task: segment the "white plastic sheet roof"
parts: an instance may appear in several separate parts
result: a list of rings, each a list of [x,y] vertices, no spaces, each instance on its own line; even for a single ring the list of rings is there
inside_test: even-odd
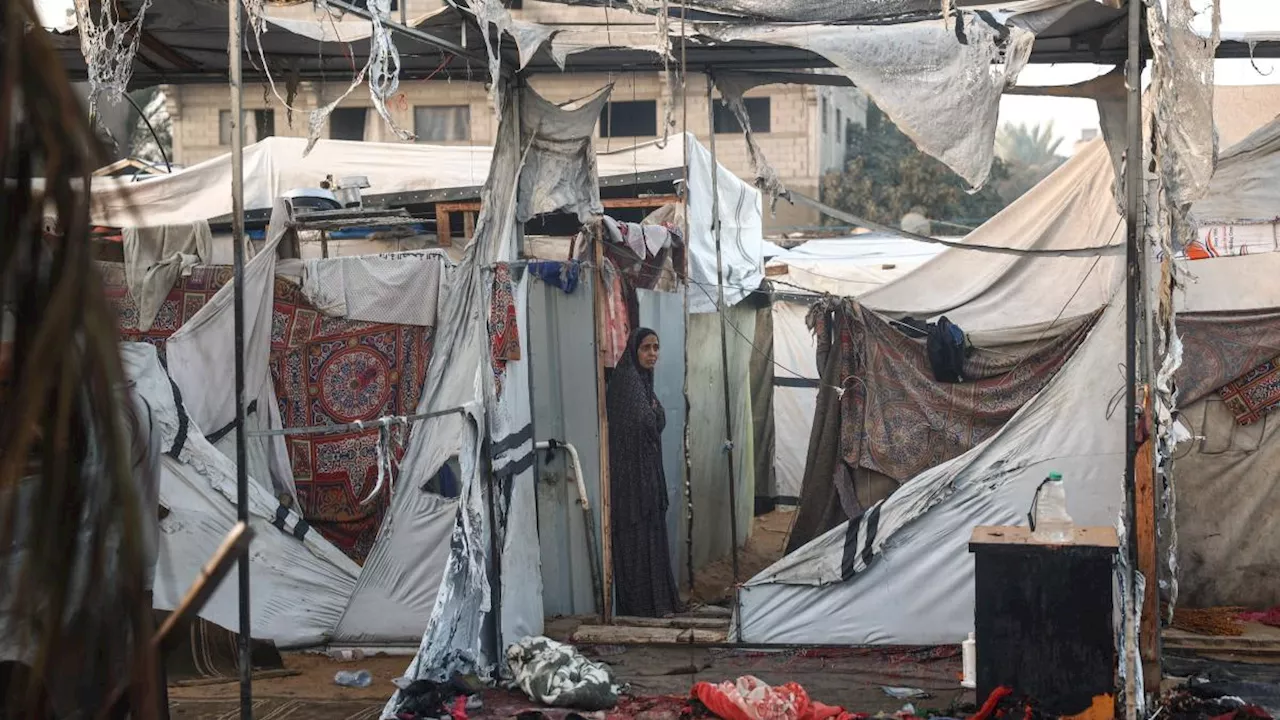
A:
[[[775,278],[781,282],[780,292],[806,291],[842,296],[860,296],[908,273],[939,254],[944,246],[920,242],[890,234],[868,233],[848,237],[815,239],[772,257],[770,265],[786,266],[787,274]]]
[[[360,175],[368,177],[371,186],[365,194],[377,194],[481,186],[486,180],[493,150],[488,146],[437,146],[421,144],[320,140],[310,154],[303,155],[306,140],[298,138],[272,137],[244,148],[245,209],[268,209],[279,194],[296,188],[315,187],[329,174],[337,178]],[[231,211],[231,159],[229,153],[170,174],[138,182],[123,182],[114,178],[93,178],[92,223],[115,227],[178,224],[228,215]],[[598,156],[599,175],[603,178],[684,167],[683,150],[677,139],[660,148],[652,144]]]

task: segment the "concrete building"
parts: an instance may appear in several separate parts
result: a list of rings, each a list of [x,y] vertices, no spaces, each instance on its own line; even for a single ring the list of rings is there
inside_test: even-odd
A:
[[[788,187],[816,197],[822,175],[843,166],[847,127],[852,123],[865,124],[866,98],[854,88],[778,85],[757,88],[746,95],[747,110],[760,148]],[[612,99],[597,128],[597,151],[622,148],[662,136],[663,122],[670,117],[672,133],[681,132],[687,114],[688,129],[706,143],[710,134],[704,76],[689,76],[687,113],[676,97],[668,114],[658,72],[606,75],[584,74],[536,75],[529,84],[550,100],[561,102],[580,97],[612,81]],[[475,68],[476,81],[406,81],[389,108],[396,123],[425,143],[492,145],[498,125],[484,85],[485,69]],[[229,101],[225,85],[191,85],[165,87],[172,124],[174,163],[190,165],[229,151],[231,136]],[[347,78],[328,83],[301,83],[292,104],[303,113],[289,113],[267,88],[244,88],[246,143],[271,135],[306,137],[308,110],[327,104],[347,89]],[[340,139],[392,142],[398,139],[372,108],[367,89],[362,86],[342,101],[327,121],[321,136]],[[733,115],[718,101],[715,116],[717,151],[721,162],[746,179],[752,178],[745,140]],[[513,13],[524,20],[578,22],[604,18],[602,9],[566,6],[529,0]],[[776,216],[765,221],[773,228],[817,225],[816,212],[779,202]],[[276,83],[284,93],[283,78]]]

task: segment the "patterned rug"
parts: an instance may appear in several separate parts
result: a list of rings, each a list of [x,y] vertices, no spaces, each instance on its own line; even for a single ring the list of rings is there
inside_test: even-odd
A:
[[[275,281],[270,368],[285,428],[350,423],[415,412],[432,350],[432,328],[417,326],[371,323],[322,316],[303,296],[299,285],[278,276]],[[378,432],[377,428],[354,432],[288,436],[287,443],[301,510],[313,527],[358,563],[365,562],[390,501],[390,492],[408,435],[402,431],[392,434],[392,476],[372,503],[360,505],[376,485]],[[177,281],[161,307],[150,331],[137,331],[137,308],[126,287],[123,264],[100,263],[108,298],[115,308],[122,340],[149,342],[157,347],[163,362],[167,340],[231,279],[232,269],[226,266],[202,266]]]
[[[1222,398],[1240,425],[1247,425],[1259,421],[1265,413],[1280,405],[1280,357],[1276,357],[1256,367],[1240,377],[1224,386],[1220,391]]]
[[[232,279],[232,268],[228,266],[205,266],[193,268],[189,276],[179,278],[163,302],[150,329],[144,332],[138,330],[138,309],[127,289],[123,265],[118,263],[99,263],[108,300],[116,312],[119,331],[124,341],[146,342],[156,346],[163,362],[165,358],[165,344],[168,338],[201,309],[218,290]]]
[[[285,427],[303,427],[367,421],[390,415],[409,415],[415,413],[431,355],[432,329],[427,327],[362,322],[323,316],[303,297],[299,286],[280,278],[276,279],[271,358],[272,377]],[[360,504],[376,486],[378,428],[348,432],[288,436],[289,456],[303,514],[324,536],[361,564],[371,549],[389,502],[396,469],[404,451],[404,442],[391,442],[393,476],[381,489],[376,501],[364,506]],[[407,437],[397,428],[392,438]]]

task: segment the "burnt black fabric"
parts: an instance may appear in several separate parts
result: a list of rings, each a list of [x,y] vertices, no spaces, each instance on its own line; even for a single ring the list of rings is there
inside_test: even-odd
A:
[[[644,339],[657,333],[647,328],[638,328],[631,336],[625,353],[610,379],[607,391],[607,403],[613,558],[617,612],[625,616],[660,617],[676,612],[679,604],[678,591],[670,563],[666,518],[669,503],[663,466],[661,436],[666,421],[665,412],[654,392],[652,371],[640,368],[637,350]]]

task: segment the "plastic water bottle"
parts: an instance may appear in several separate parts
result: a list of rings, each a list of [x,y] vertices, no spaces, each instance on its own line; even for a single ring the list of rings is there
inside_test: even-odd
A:
[[[1072,542],[1073,536],[1073,521],[1067,511],[1067,504],[1065,486],[1061,475],[1055,472],[1050,474],[1037,490],[1033,506],[1034,525],[1032,535],[1033,539],[1039,542],[1060,544]]]
[[[963,673],[961,686],[968,689],[976,689],[977,656],[976,655],[976,642],[975,633],[969,633],[967,639],[962,642],[962,661]]]
[[[334,681],[339,686],[363,688],[368,687],[372,684],[372,677],[370,672],[366,670],[351,671],[349,670],[341,670],[335,674]]]

